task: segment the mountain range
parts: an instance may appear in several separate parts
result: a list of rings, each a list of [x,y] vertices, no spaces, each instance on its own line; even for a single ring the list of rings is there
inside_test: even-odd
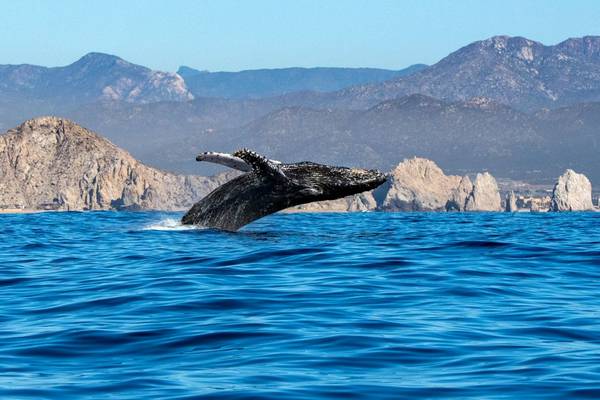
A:
[[[116,56],[99,53],[89,53],[70,65],[50,68],[26,64],[18,65],[0,65],[0,94],[3,100],[32,100],[38,102],[61,102],[70,105],[93,102],[103,100],[143,103],[162,101],[184,101],[194,99],[180,76],[174,73],[155,71],[148,68],[130,63]]]
[[[333,93],[324,101],[337,107],[365,108],[386,100],[416,93],[423,94],[444,100],[461,101],[476,97],[485,97],[524,111],[531,111],[541,108],[555,108],[583,102],[600,101],[600,37],[589,36],[569,39],[552,46],[546,46],[538,42],[520,37],[498,36],[472,43],[452,53],[435,64],[407,77],[400,77],[381,83],[376,83],[349,88]]]
[[[371,68],[291,68],[248,70],[237,72],[219,72],[199,71],[182,65],[177,72],[185,81],[189,89],[195,96],[202,97],[237,98],[257,98],[284,95],[288,93],[305,91],[326,92],[340,90],[350,86],[387,81],[391,79],[410,75],[422,70],[428,66],[422,64],[416,64],[401,70],[390,70]]]
[[[312,160],[327,163],[374,167],[389,171],[400,159],[415,156],[433,159],[449,173],[462,175],[480,169],[489,170],[498,176],[535,182],[550,182],[566,168],[574,168],[583,172],[593,179],[600,179],[596,154],[600,149],[598,130],[600,115],[600,103],[587,103],[552,110],[546,109],[533,114],[523,112],[485,98],[475,98],[468,101],[450,102],[416,94],[382,102],[366,110],[324,109],[293,106],[279,107],[277,103],[264,100],[234,101],[230,100],[198,99],[191,102],[132,105],[115,110],[108,107],[96,108],[94,114],[87,112],[68,116],[98,131],[105,132],[111,141],[126,148],[145,162],[164,169],[189,173],[212,173],[216,171],[212,166],[193,162],[196,153],[209,149],[231,151],[241,147],[250,147],[273,158],[288,161]]]
[[[208,72],[182,67],[175,73],[155,71],[106,54],[90,53],[69,66],[48,68],[28,65],[0,65],[0,127],[5,129],[40,114],[59,114],[100,132],[147,164],[178,172],[215,172],[194,162],[195,152],[208,149],[226,151],[243,146],[253,147],[271,157],[292,161],[303,159],[389,169],[401,157],[420,156],[434,159],[448,172],[461,174],[476,170],[490,170],[497,176],[543,181],[552,179],[566,167],[578,169],[594,179],[600,179],[600,163],[596,156],[600,140],[598,128],[600,105],[600,37],[571,38],[551,47],[522,37],[498,36],[469,44],[430,66],[416,65],[400,71],[353,68],[293,68],[231,72]]]

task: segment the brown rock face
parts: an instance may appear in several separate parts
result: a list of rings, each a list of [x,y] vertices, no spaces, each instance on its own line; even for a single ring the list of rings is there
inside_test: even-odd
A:
[[[178,176],[154,169],[140,163],[126,152],[92,132],[68,120],[52,117],[42,117],[30,120],[0,136],[0,208],[11,208],[74,210],[143,209],[177,210],[186,208],[205,195],[221,183],[218,179],[195,176]]]
[[[402,162],[392,171],[389,190],[383,201],[381,209],[393,211],[443,211],[453,191],[460,184],[461,176],[446,176],[443,172],[433,161],[421,158],[413,158]]]

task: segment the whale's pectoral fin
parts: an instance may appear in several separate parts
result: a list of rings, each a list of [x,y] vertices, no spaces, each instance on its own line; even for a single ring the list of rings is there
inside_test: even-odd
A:
[[[261,175],[268,176],[277,179],[282,179],[287,180],[286,176],[281,169],[279,163],[268,159],[265,157],[260,155],[253,151],[246,149],[242,149],[233,153],[233,156],[243,160],[247,164],[251,166],[254,171]]]
[[[205,152],[200,154],[196,157],[196,161],[202,161],[214,163],[222,165],[238,170],[245,172],[250,172],[253,168],[242,159],[226,153],[210,152]]]

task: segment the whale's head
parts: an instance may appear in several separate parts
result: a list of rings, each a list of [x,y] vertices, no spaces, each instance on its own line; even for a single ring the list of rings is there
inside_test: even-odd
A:
[[[297,196],[299,201],[308,202],[335,199],[371,190],[376,188],[386,181],[386,176],[378,170],[370,170],[357,168],[337,167],[308,162],[293,164],[288,164],[281,169],[289,181],[291,192]]]

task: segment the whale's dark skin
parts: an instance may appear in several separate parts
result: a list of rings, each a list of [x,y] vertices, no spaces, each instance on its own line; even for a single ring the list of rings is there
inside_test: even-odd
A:
[[[331,166],[308,162],[287,164],[267,159],[247,149],[243,149],[231,154],[205,153],[198,156],[196,160],[215,162],[244,171],[249,171],[218,187],[197,203],[182,218],[182,224],[192,224],[229,231],[236,231],[245,225],[260,218],[289,207],[311,202],[336,199],[374,189],[386,181],[385,175],[376,170],[370,170]]]

